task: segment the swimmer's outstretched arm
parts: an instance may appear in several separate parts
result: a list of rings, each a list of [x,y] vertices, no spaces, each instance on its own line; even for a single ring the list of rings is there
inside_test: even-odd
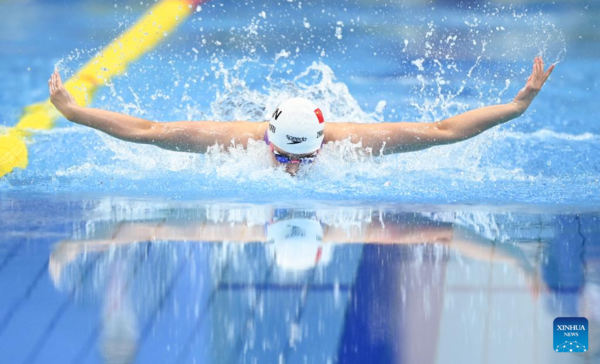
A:
[[[331,124],[326,132],[329,136],[329,141],[346,139],[350,137],[353,142],[362,141],[362,146],[372,148],[374,154],[382,153],[392,153],[407,152],[425,149],[434,146],[459,142],[473,137],[495,126],[509,121],[520,116],[524,113],[554,69],[554,65],[550,66],[545,72],[542,58],[538,57],[534,60],[533,70],[525,86],[510,103],[485,107],[474,110],[440,121],[432,123],[413,123],[409,122],[366,124],[347,123]]]
[[[155,145],[162,148],[176,151],[200,153],[206,152],[208,147],[218,144],[228,146],[232,143],[246,145],[249,139],[261,140],[266,128],[265,123],[245,122],[219,122],[211,121],[191,122],[187,121],[163,123],[155,122],[114,112],[99,109],[80,107],[63,85],[59,73],[55,71],[49,81],[50,100],[58,110],[70,121],[99,130],[121,140],[138,143]]]

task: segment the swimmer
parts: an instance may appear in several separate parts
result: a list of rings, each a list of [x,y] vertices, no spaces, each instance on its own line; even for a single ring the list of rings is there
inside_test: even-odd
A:
[[[530,105],[554,69],[552,64],[546,71],[541,57],[535,57],[533,68],[524,88],[520,90],[512,102],[479,108],[444,120],[431,123],[398,122],[376,123],[325,123],[323,114],[318,107],[308,100],[300,98],[294,98],[284,101],[273,113],[269,121],[261,122],[235,121],[226,122],[202,121],[155,122],[114,112],[91,108],[80,107],[64,87],[59,74],[55,71],[49,80],[50,99],[59,112],[69,121],[96,129],[122,140],[137,143],[154,145],[169,150],[194,153],[202,153],[215,144],[226,146],[232,143],[246,147],[250,139],[263,140],[269,145],[270,157],[274,165],[284,164],[288,173],[295,175],[301,165],[314,162],[324,144],[348,139],[353,143],[361,142],[363,147],[386,154],[416,151],[436,146],[454,143],[471,138],[495,126],[509,121],[522,115]]]

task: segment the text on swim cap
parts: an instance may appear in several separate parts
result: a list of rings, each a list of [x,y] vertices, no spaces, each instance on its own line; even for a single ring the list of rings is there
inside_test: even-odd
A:
[[[276,128],[273,124],[269,124],[269,128],[272,133],[275,133],[276,132]]]
[[[288,135],[286,135],[287,139],[291,142],[287,144],[298,144],[307,141],[307,138],[305,137],[296,137]]]
[[[297,226],[288,226],[287,229],[285,237],[287,239],[297,237],[305,237],[307,232],[303,229]]]
[[[281,114],[283,112],[281,111],[277,108],[272,115],[272,119],[273,117],[276,121]]]
[[[317,133],[317,138],[321,137],[323,134],[323,130],[319,131]]]

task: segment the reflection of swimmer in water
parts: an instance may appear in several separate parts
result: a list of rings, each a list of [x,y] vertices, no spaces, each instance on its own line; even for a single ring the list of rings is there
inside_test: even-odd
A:
[[[50,257],[50,267],[53,281],[81,281],[73,272],[73,266],[87,266],[91,258],[102,257],[97,260],[103,263],[94,275],[94,281],[83,284],[107,287],[101,293],[104,303],[102,347],[104,358],[129,358],[130,348],[143,347],[144,335],[138,332],[136,322],[143,322],[144,315],[139,313],[139,302],[150,303],[162,301],[159,295],[148,297],[148,293],[166,286],[173,275],[162,273],[150,277],[146,274],[130,275],[146,247],[174,271],[182,259],[173,259],[172,251],[201,251],[209,273],[204,276],[219,283],[236,283],[236,279],[220,280],[225,266],[235,266],[248,277],[247,282],[268,283],[278,287],[304,287],[327,266],[333,272],[349,262],[341,258],[350,250],[361,254],[358,289],[350,294],[346,312],[352,312],[345,321],[350,333],[364,333],[344,340],[347,350],[354,350],[352,344],[369,337],[390,342],[399,357],[415,358],[427,350],[414,345],[414,337],[425,338],[434,343],[441,332],[437,324],[444,308],[446,258],[455,250],[460,256],[493,263],[504,262],[519,268],[527,278],[534,275],[518,248],[511,244],[495,243],[459,226],[429,219],[414,213],[388,213],[379,210],[354,213],[345,209],[343,215],[319,214],[314,211],[287,209],[266,210],[258,218],[255,210],[247,213],[217,214],[206,213],[209,209],[193,209],[191,213],[177,214],[163,220],[123,221],[116,227],[106,230],[95,229],[89,240],[60,242]],[[256,287],[249,284],[249,288],[234,299],[230,295],[233,291],[229,285],[223,285],[224,293],[211,307],[211,316],[216,324],[204,330],[210,333],[212,350],[222,355],[221,347],[235,347],[228,336],[230,332],[245,332],[242,328],[255,325],[266,331],[274,327],[271,320],[234,314],[244,308],[251,311],[267,302],[274,303],[279,295],[266,291],[256,298]],[[252,243],[252,250],[232,248],[233,255],[223,253],[219,245],[205,249],[189,249],[192,244],[226,242],[225,249],[233,243]],[[328,320],[331,312],[341,309],[338,305],[311,314]],[[263,267],[268,272],[262,280],[246,264]],[[370,243],[360,249],[339,249],[341,244]],[[241,346],[250,345],[252,335],[239,334]],[[155,260],[145,266],[144,273],[159,271]],[[324,291],[335,300],[339,287],[334,285]],[[235,322],[236,331],[225,330],[226,322]],[[281,311],[295,312],[298,306],[294,303]],[[137,283],[143,290],[134,292],[130,287]],[[407,289],[410,296],[405,302],[401,293]],[[244,259],[235,254],[236,250],[244,253]],[[199,301],[188,300],[191,307]],[[305,323],[294,327],[308,328]],[[410,331],[410,336],[397,334]],[[374,344],[368,348],[380,348]],[[107,281],[105,286],[97,283]],[[426,363],[435,361],[418,360]]]
[[[336,246],[343,244],[395,244],[402,245],[425,244],[439,244],[457,251],[463,256],[478,260],[512,264],[523,270],[533,286],[537,286],[537,274],[524,257],[520,250],[509,244],[497,244],[465,228],[448,223],[433,221],[426,218],[409,215],[369,222],[355,221],[355,225],[348,227],[325,224],[312,214],[290,210],[284,216],[275,217],[266,225],[236,221],[209,222],[205,220],[193,221],[185,220],[185,225],[180,224],[177,220],[164,220],[160,222],[123,222],[116,227],[109,237],[77,241],[63,241],[54,250],[50,258],[50,273],[55,283],[59,282],[63,269],[80,255],[84,253],[100,252],[119,247],[123,247],[142,242],[155,241],[172,241],[214,243],[264,243],[267,256],[281,271],[301,271],[329,264]]]
[[[159,123],[104,110],[80,107],[62,85],[60,76],[56,71],[49,81],[50,96],[53,104],[68,120],[97,129],[122,140],[138,143],[150,144],[166,149],[185,152],[202,153],[215,144],[226,146],[232,143],[246,147],[249,140],[264,140],[270,147],[270,155],[274,164],[285,164],[287,173],[296,174],[301,164],[314,162],[323,144],[348,139],[354,143],[361,142],[363,147],[384,153],[396,153],[420,150],[435,146],[459,142],[475,136],[488,129],[516,118],[525,112],[553,70],[554,64],[545,71],[542,59],[538,57],[534,62],[533,70],[525,86],[510,103],[480,108],[435,123],[416,123],[400,122],[371,124],[355,123],[324,123],[323,113],[310,101],[298,98],[285,101],[274,112],[269,122],[216,122],[212,121]]]

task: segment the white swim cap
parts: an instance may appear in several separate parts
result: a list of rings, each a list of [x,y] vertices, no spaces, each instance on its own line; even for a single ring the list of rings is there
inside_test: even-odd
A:
[[[267,240],[269,244],[267,249],[267,253],[270,259],[274,259],[277,267],[285,271],[304,271],[319,266],[327,265],[330,261],[332,256],[332,245],[323,245],[323,230],[320,222],[315,220],[302,218],[295,218],[279,221],[268,226],[267,231]]]
[[[300,154],[310,153],[320,149],[324,138],[323,132],[324,128],[324,119],[322,113],[319,108],[309,100],[302,98],[292,98],[283,102],[274,112],[270,120],[268,132],[268,140],[287,153]]]

